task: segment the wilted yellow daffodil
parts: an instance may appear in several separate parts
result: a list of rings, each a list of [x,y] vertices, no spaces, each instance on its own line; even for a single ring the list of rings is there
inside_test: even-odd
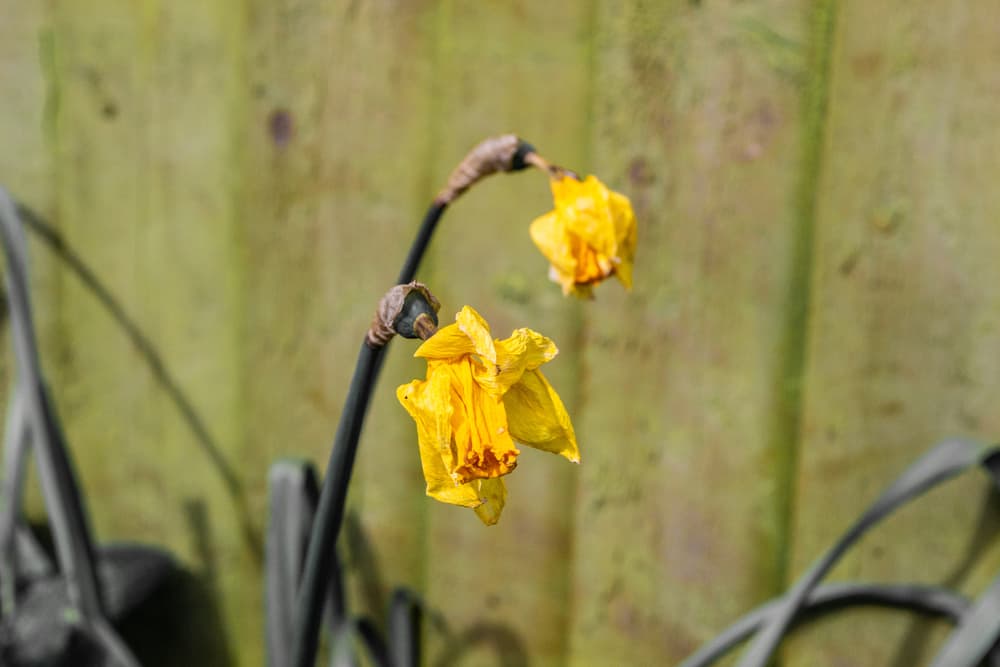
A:
[[[610,190],[592,174],[582,181],[567,175],[550,181],[555,206],[554,210],[534,220],[530,228],[531,238],[551,263],[550,277],[562,287],[564,294],[591,296],[593,286],[614,273],[626,288],[631,288],[633,262],[636,243],[636,223],[629,199],[621,194]]]
[[[416,422],[421,460],[429,496],[444,502],[472,508],[486,525],[496,524],[505,503],[506,489],[502,477],[516,468],[519,452],[514,442],[565,456],[572,462],[580,462],[573,426],[558,395],[538,369],[559,353],[553,341],[527,328],[515,330],[508,339],[492,339],[488,325],[476,311],[467,305],[456,315],[456,323],[440,329],[420,346],[414,356],[427,358],[427,380],[416,380],[397,389],[397,397]]]

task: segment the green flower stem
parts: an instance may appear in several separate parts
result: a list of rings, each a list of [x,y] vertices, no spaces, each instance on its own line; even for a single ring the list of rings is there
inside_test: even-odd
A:
[[[384,358],[385,346],[374,349],[363,343],[343,411],[321,491],[319,503],[311,531],[302,580],[300,584],[295,619],[292,666],[297,667],[312,667],[315,661],[320,623],[335,545],[342,521],[346,496],[364,417]],[[435,199],[426,213],[395,284],[406,284],[413,280],[438,223],[448,204],[481,179],[494,173],[520,171],[528,166],[525,158],[535,150],[530,145],[510,134],[485,140],[474,147],[452,174],[445,189]]]
[[[373,389],[379,359],[385,348],[373,349],[363,343],[347,397],[324,479],[317,513],[312,525],[302,580],[299,589],[294,628],[293,665],[300,667],[310,667],[314,664],[318,643],[318,635],[333,559],[335,543],[342,523],[346,496],[365,412]]]
[[[322,485],[319,503],[311,531],[302,579],[300,584],[295,615],[292,664],[296,667],[312,667],[315,662],[324,603],[337,539],[343,519],[346,497],[365,414],[384,358],[385,347],[374,349],[363,343],[361,347]],[[413,279],[447,203],[435,201],[427,212],[397,280],[398,284],[410,283]]]
[[[435,200],[426,213],[420,228],[397,279],[395,284],[405,284],[414,280],[416,272],[429,244],[438,222],[442,216],[448,204]]]

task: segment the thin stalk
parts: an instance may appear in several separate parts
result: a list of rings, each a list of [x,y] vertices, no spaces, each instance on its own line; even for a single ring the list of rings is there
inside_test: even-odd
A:
[[[312,667],[315,662],[324,603],[336,544],[343,518],[346,497],[365,414],[384,358],[385,346],[375,350],[363,342],[358,358],[353,378],[345,402],[326,472],[322,484],[318,508],[312,525],[303,574],[299,587],[294,626],[292,663],[293,667]],[[435,200],[427,212],[400,272],[397,284],[408,283],[412,281],[423,258],[437,224],[448,203]]]
[[[18,380],[25,393],[26,426],[32,437],[47,508],[54,535],[59,562],[65,576],[70,603],[87,621],[94,622],[102,616],[103,608],[94,555],[93,539],[78,483],[57,421],[42,378],[31,311],[28,282],[27,253],[22,227],[12,198],[0,187],[0,233],[6,261],[6,279]]]
[[[93,640],[97,642],[113,663],[125,667],[135,667],[139,663],[107,622],[97,570],[94,543],[82,495],[64,435],[41,372],[31,311],[28,281],[27,250],[23,229],[13,201],[4,189],[0,188],[0,235],[6,262],[6,278],[19,391],[24,390],[25,426],[31,437],[39,475],[52,530],[58,559],[71,609],[79,614],[78,625]]]
[[[346,497],[364,416],[371,396],[378,362],[385,348],[373,349],[363,342],[360,352],[323,482],[318,509],[312,526],[303,575],[299,588],[294,629],[293,652],[293,665],[297,667],[313,667],[318,646],[318,636],[328,583],[326,578],[332,567],[334,549],[342,522]]]
[[[364,343],[360,352],[354,376],[349,390],[322,486],[319,504],[311,531],[304,570],[297,601],[293,645],[293,667],[313,667],[318,645],[318,635],[333,554],[343,517],[345,500],[364,418],[384,357],[385,345],[374,349]],[[472,149],[450,175],[446,186],[436,197],[427,211],[397,279],[397,284],[406,284],[413,280],[438,223],[448,204],[481,179],[497,172],[519,171],[531,163],[534,148],[513,135],[505,135],[484,140]]]
[[[14,615],[17,602],[17,583],[21,574],[18,560],[19,556],[16,540],[17,522],[22,509],[21,499],[26,476],[30,442],[25,404],[27,400],[23,388],[14,383],[8,411],[3,444],[4,452],[4,476],[0,490],[0,615]]]
[[[435,200],[426,213],[423,221],[397,279],[396,284],[405,284],[414,280],[416,272],[424,256],[438,221],[442,216],[448,203]]]

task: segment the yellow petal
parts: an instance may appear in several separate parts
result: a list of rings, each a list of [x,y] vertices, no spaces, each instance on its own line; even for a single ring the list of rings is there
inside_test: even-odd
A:
[[[445,461],[451,462],[453,458],[451,447],[452,435],[450,421],[452,414],[450,398],[450,379],[445,373],[430,374],[428,381],[417,380],[397,388],[397,396],[400,402],[414,419],[417,425],[420,458],[426,482],[426,494],[442,502],[474,508],[482,503],[476,490],[468,485],[457,485],[449,472]]]
[[[449,359],[475,353],[475,346],[469,337],[460,329],[458,324],[451,324],[441,328],[419,346],[413,356],[431,359]]]
[[[469,354],[475,354],[492,363],[496,362],[496,355],[488,323],[471,306],[465,306],[456,316],[456,323],[441,328],[417,349],[413,356],[431,359],[450,359]]]
[[[505,504],[507,493],[506,487],[502,478],[479,480],[479,496],[483,502],[475,508],[475,512],[485,525],[493,525],[497,523]]]
[[[616,192],[610,192],[609,204],[614,224],[617,249],[615,258],[616,264],[615,273],[626,288],[632,288],[632,272],[637,239],[637,227],[632,207],[628,198]]]
[[[500,396],[521,379],[524,372],[533,370],[554,358],[559,352],[553,341],[539,333],[527,328],[522,328],[514,331],[510,337],[502,340],[498,339],[494,341],[498,361],[493,369],[483,367],[475,371],[477,381],[483,386]]]
[[[469,338],[473,343],[476,353],[485,362],[496,363],[496,352],[494,347],[493,340],[488,323],[470,306],[464,306],[456,316],[456,322],[458,326]]]
[[[573,277],[576,271],[576,261],[570,239],[566,232],[565,225],[556,210],[534,219],[529,229],[530,235],[533,241],[551,265],[550,278],[561,285],[565,294],[573,284]]]
[[[556,210],[535,220],[531,227],[532,238],[551,263],[550,277],[562,287],[564,293],[585,297],[592,295],[590,288],[615,273],[627,288],[631,288],[633,261],[636,243],[634,215],[628,198],[610,190],[592,174],[581,182],[569,176],[550,180]]]
[[[520,382],[512,386],[503,397],[511,434],[516,442],[560,455],[575,463],[579,463],[580,456],[572,423],[560,398],[539,370],[524,372]]]
[[[572,247],[576,257],[576,270],[573,278],[574,286],[597,284],[614,272],[614,262],[608,257],[596,251],[583,240],[571,234],[572,242]]]
[[[609,207],[609,191],[597,178],[591,175],[581,182],[567,176],[557,182],[553,182],[553,191],[557,210],[563,216],[567,231],[580,239],[595,252],[609,258],[616,254],[614,228]]]
[[[555,266],[550,265],[548,275],[550,280],[560,285],[560,286],[564,295],[573,294],[575,283],[572,275],[563,274],[558,271]]]
[[[465,483],[475,479],[501,476],[509,473],[516,467],[518,452],[510,435],[505,407],[500,397],[484,388],[474,379],[473,369],[479,365],[470,358],[466,357],[452,362],[432,362],[429,367],[434,374],[446,374],[449,379],[450,414],[452,458],[444,460],[449,473],[456,483]]]

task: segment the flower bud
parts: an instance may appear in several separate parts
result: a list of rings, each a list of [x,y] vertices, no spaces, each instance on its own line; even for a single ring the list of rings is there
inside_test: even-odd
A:
[[[415,281],[408,284],[395,286],[386,293],[380,302],[365,340],[370,347],[377,348],[384,346],[395,333],[407,338],[425,338],[432,334],[437,325],[437,312],[441,305],[424,284]]]

